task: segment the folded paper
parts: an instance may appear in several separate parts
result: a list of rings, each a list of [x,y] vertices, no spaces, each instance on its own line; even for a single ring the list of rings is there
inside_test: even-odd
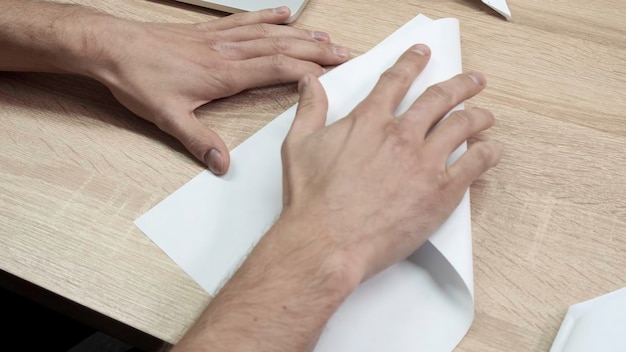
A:
[[[512,19],[511,18],[511,12],[506,2],[506,0],[482,0],[482,2],[493,9],[508,20]]]
[[[328,323],[317,344],[315,352],[386,351],[452,351],[468,331],[474,315],[473,282],[469,191],[453,213],[424,246],[408,258],[363,283],[341,306]],[[293,119],[296,109],[294,105],[232,151],[230,169],[226,175],[217,177],[206,171],[200,174],[135,221],[136,225],[211,295],[215,295],[276,219],[281,210],[282,193],[280,147]],[[462,71],[459,26],[457,20],[452,18],[434,20],[420,14],[368,52],[347,62],[324,75],[321,80],[329,98],[328,125],[345,116],[370,92],[382,72],[391,66],[403,52],[416,43],[426,43],[432,52],[429,64],[415,81],[398,109],[401,114],[429,86],[450,78]],[[467,148],[464,143],[451,156],[449,162],[456,160]]]
[[[614,352],[626,352],[626,287],[616,291],[573,305],[569,308],[549,352],[584,352],[591,351]]]

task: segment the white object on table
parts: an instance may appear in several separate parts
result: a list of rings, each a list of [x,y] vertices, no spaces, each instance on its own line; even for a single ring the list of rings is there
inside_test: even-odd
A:
[[[257,11],[269,8],[275,8],[281,6],[286,6],[290,8],[291,14],[289,18],[284,22],[290,23],[296,20],[300,15],[307,4],[309,0],[265,0],[261,1],[257,0],[175,0],[177,1],[216,10],[231,13]]]
[[[469,330],[474,314],[472,248],[469,191],[449,218],[425,244],[408,259],[395,265],[366,281],[345,301],[329,321],[317,344],[315,352],[423,351],[436,352],[451,352]],[[207,171],[201,173],[135,221],[136,225],[211,295],[215,295],[221,286],[232,274],[280,213],[282,205],[282,174],[280,148],[295,115],[295,104],[232,151],[231,165],[226,175],[217,177]],[[427,87],[450,78],[462,71],[459,25],[458,20],[452,18],[436,20],[436,22],[420,14],[368,52],[347,62],[324,75],[321,80],[329,99],[328,124],[346,116],[373,88],[381,74],[394,63],[402,53],[415,43],[427,43],[432,53],[428,65],[415,81],[398,109],[398,113],[404,112]],[[456,160],[466,149],[465,142],[450,157],[449,162]]]
[[[616,291],[573,305],[569,308],[549,352],[589,352],[593,351],[610,352],[626,352],[626,287]]]
[[[482,0],[482,2],[490,7],[506,18],[508,20],[512,19],[511,18],[511,12],[506,2],[506,0]]]

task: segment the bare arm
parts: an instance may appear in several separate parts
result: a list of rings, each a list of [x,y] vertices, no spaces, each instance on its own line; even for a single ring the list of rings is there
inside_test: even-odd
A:
[[[395,117],[394,112],[414,79],[428,62],[429,49],[418,44],[406,52],[380,80],[370,95],[348,116],[325,128],[327,103],[323,88],[314,76],[306,76],[299,84],[301,96],[297,114],[283,146],[283,181],[284,203],[283,212],[275,225],[261,240],[239,270],[210,303],[199,319],[175,347],[174,351],[309,351],[313,349],[325,324],[346,297],[363,281],[406,257],[418,249],[452,212],[471,183],[499,161],[501,151],[490,141],[474,143],[452,166],[446,166],[447,159],[456,148],[471,136],[492,126],[495,118],[489,111],[481,109],[459,110],[428,133],[453,107],[479,93],[485,86],[485,78],[479,73],[462,74],[428,89],[403,116]]]
[[[349,58],[347,49],[330,43],[330,37],[324,32],[302,30],[280,24],[289,17],[290,10],[282,7],[255,12],[238,14],[208,22],[189,24],[152,23],[132,21],[114,17],[84,6],[67,5],[44,1],[20,0],[0,0],[0,70],[72,73],[86,75],[106,85],[120,102],[139,116],[151,122],[180,141],[199,160],[203,162],[217,175],[227,171],[230,161],[228,147],[218,135],[198,121],[194,113],[199,106],[216,99],[236,94],[249,88],[296,81],[306,74],[322,75],[324,70],[323,66],[340,64]]]
[[[324,241],[315,242],[323,230],[313,223],[282,217],[264,237],[234,277],[214,299],[203,314],[173,351],[307,351],[312,350],[326,322],[345,298],[358,285],[358,279],[336,265],[342,258],[337,258],[337,263],[325,255],[333,252]],[[308,238],[308,242],[290,241],[290,237],[300,239],[299,235]]]
[[[50,3],[41,3],[25,0],[3,0],[0,16],[0,70],[7,71],[19,71],[69,73],[86,70],[84,61],[95,61],[95,53],[91,52],[93,48],[89,46],[87,40],[92,30],[88,24],[103,15],[92,9],[73,5]]]

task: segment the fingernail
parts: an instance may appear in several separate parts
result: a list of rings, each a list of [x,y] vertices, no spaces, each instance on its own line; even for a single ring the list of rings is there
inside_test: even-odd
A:
[[[341,58],[345,58],[348,57],[349,52],[347,48],[341,46],[333,45],[332,48],[332,52],[337,56]]]
[[[300,93],[304,93],[304,91],[308,88],[309,82],[310,80],[308,76],[304,76],[299,82],[298,85],[298,92]]]
[[[422,44],[418,44],[413,46],[412,46],[410,50],[422,56],[426,56],[430,55],[430,50],[428,46]]]
[[[273,10],[275,14],[286,14],[289,10],[290,9],[286,6],[281,6],[274,9]]]
[[[328,34],[324,32],[318,31],[312,31],[314,32],[310,32],[312,38],[318,41],[328,41],[330,38]]]
[[[473,71],[469,71],[471,72],[468,72],[469,77],[477,84],[481,86],[485,84],[486,82],[485,76],[481,74],[481,73]]]
[[[206,164],[211,172],[217,175],[223,174],[223,158],[220,152],[216,149],[212,149],[204,155],[204,160],[205,164]]]

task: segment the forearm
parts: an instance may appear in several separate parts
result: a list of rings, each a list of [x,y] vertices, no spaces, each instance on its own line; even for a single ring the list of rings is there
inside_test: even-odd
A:
[[[2,9],[0,16],[0,71],[21,71],[89,74],[92,58],[97,56],[97,49],[92,33],[96,33],[98,25],[103,18],[112,19],[112,17],[85,6],[61,4],[44,1],[18,0],[1,0]]]
[[[296,232],[320,230],[314,225],[304,226],[303,222],[297,222],[281,219],[263,238],[235,275],[211,302],[200,318],[175,347],[175,351],[290,351],[312,351],[325,324],[339,306],[361,280],[347,265],[343,265],[345,257],[331,257],[323,253],[337,253],[326,246],[328,242],[315,240],[321,236],[296,236]],[[310,238],[312,243],[303,243],[296,238]]]

